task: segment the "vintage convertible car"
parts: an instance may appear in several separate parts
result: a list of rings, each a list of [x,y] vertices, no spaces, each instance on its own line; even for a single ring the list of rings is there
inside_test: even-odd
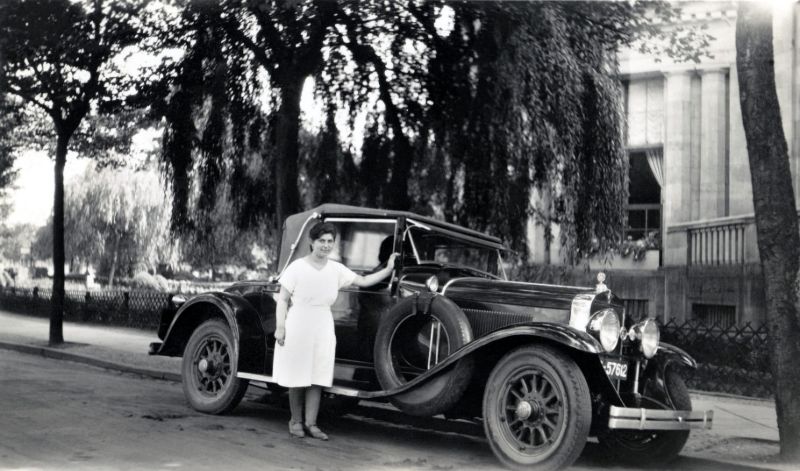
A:
[[[334,384],[327,392],[362,400],[389,401],[406,414],[482,420],[489,445],[501,462],[514,469],[552,470],[569,466],[579,456],[589,436],[595,436],[613,455],[634,464],[662,463],[678,455],[692,428],[711,427],[712,412],[694,412],[680,370],[697,366],[692,358],[676,347],[659,342],[659,329],[653,320],[635,323],[626,317],[622,301],[605,287],[601,273],[597,287],[587,288],[526,283],[506,280],[503,258],[508,249],[495,237],[412,213],[328,204],[289,217],[285,222],[278,261],[280,270],[309,251],[308,230],[318,220],[334,223],[340,231],[332,257],[359,273],[375,271],[392,251],[401,253],[390,281],[368,288],[344,287],[332,309],[338,342]],[[240,401],[250,382],[271,385],[275,300],[280,285],[274,280],[238,282],[222,292],[205,293],[188,299],[178,294],[172,300],[173,308],[163,311],[158,337],[164,341],[151,344],[150,354],[182,357],[183,390],[190,404],[199,411],[216,414],[231,410]]]

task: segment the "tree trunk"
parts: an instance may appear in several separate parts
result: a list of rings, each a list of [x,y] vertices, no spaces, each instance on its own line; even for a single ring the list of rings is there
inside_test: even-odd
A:
[[[49,339],[51,345],[63,343],[63,314],[65,293],[64,288],[64,266],[65,260],[64,237],[64,181],[63,177],[69,137],[60,131],[57,140],[54,175],[55,175],[53,221],[53,258],[54,270]]]
[[[299,211],[298,172],[299,146],[300,100],[306,75],[293,75],[291,79],[284,81],[281,85],[281,102],[277,117],[276,130],[276,147],[275,151],[276,161],[275,191],[277,230],[281,229],[283,222],[287,216]]]
[[[798,289],[800,285],[800,234],[787,149],[776,91],[772,29],[772,16],[769,8],[755,2],[740,2],[736,30],[737,67],[739,78],[740,100],[750,165],[758,244],[765,282],[772,372],[774,377],[776,407],[782,458],[794,461],[800,460],[800,377],[797,373],[796,362],[800,355],[800,324],[798,320]]]
[[[109,289],[113,288],[114,284],[114,279],[117,266],[118,262],[118,258],[120,242],[121,237],[117,236],[115,239],[112,256],[111,265],[109,273],[108,282],[108,287]]]

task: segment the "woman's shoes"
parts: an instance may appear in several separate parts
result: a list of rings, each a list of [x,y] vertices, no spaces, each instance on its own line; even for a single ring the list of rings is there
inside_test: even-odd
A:
[[[310,425],[306,424],[305,427],[306,432],[313,438],[325,441],[329,439],[328,435],[323,432],[318,426],[314,424]]]
[[[305,433],[303,425],[301,422],[297,422],[289,421],[289,431],[290,435],[294,438],[305,438]]]

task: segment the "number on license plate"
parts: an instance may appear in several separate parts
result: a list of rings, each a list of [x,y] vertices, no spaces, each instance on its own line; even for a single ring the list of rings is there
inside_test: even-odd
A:
[[[619,379],[623,380],[627,379],[628,365],[627,363],[610,360],[603,360],[603,366],[609,378],[614,379]]]

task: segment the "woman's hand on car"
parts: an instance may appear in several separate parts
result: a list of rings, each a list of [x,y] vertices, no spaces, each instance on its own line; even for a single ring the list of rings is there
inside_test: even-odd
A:
[[[276,343],[281,346],[285,345],[284,344],[285,336],[285,328],[283,327],[277,327],[274,335],[276,340]]]
[[[387,261],[386,265],[389,269],[393,269],[394,268],[397,256],[399,256],[399,253],[395,252],[396,253],[392,253]]]

